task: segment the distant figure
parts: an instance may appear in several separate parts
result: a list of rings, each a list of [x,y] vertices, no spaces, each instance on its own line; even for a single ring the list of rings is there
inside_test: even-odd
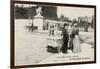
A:
[[[75,36],[76,32],[76,25],[78,24],[74,24],[72,27],[71,32],[69,36],[70,37],[69,44],[69,49],[73,51],[73,40]]]
[[[69,37],[68,32],[67,28],[68,30],[68,25],[66,24],[64,24],[64,28],[62,30],[63,40],[63,44],[61,48],[62,53],[68,53],[67,49],[68,51],[68,45]]]
[[[74,36],[73,41],[73,53],[77,53],[81,52],[81,49],[79,36],[79,29],[77,29],[77,25],[74,29],[75,29],[73,36]]]

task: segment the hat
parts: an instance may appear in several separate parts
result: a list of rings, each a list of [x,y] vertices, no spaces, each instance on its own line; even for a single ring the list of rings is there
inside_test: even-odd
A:
[[[66,23],[65,22],[64,27],[69,25]]]

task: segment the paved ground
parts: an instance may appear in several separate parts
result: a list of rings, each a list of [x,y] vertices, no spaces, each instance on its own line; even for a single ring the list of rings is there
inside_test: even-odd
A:
[[[92,38],[90,37],[94,35],[92,33],[81,33],[81,38],[83,42],[81,45],[82,49],[82,52],[80,53],[75,53],[73,54],[70,50],[68,54],[61,54],[63,53],[55,54],[49,53],[46,51],[47,43],[47,38],[48,34],[47,33],[43,33],[31,32],[25,31],[24,27],[28,21],[26,20],[16,20],[15,23],[15,64],[18,65],[28,65],[37,64],[52,63],[67,62],[73,62],[73,60],[78,62],[80,58],[80,62],[81,61],[87,60],[85,61],[93,60],[94,56],[93,58],[94,52],[93,54],[94,48],[91,48],[92,46],[91,42],[92,44],[93,42],[93,36]],[[91,36],[88,35],[92,34]]]
[[[48,53],[46,51],[47,41],[46,36],[47,38],[47,34],[41,33],[43,34],[39,33],[29,32],[24,30],[24,26],[25,26],[23,22],[21,24],[21,21],[17,21],[19,22],[16,22],[16,27],[15,32],[16,30],[15,34],[16,32],[15,37],[15,63],[16,65],[27,64],[31,64],[38,63],[44,59],[48,57],[54,55],[50,53]],[[27,22],[26,20],[25,22]]]

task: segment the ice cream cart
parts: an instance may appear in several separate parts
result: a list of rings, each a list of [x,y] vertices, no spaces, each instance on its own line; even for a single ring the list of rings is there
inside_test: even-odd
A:
[[[59,53],[60,51],[61,45],[62,47],[62,38],[61,31],[59,31],[56,25],[53,25],[55,26],[50,29],[49,28],[49,32],[50,30],[48,38],[47,39],[47,50],[48,52]]]

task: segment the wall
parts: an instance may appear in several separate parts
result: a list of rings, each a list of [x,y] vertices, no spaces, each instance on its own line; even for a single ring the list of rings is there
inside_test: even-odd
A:
[[[9,69],[10,63],[10,0],[1,0],[0,3],[0,69]],[[99,40],[100,36],[99,37],[100,33],[100,30],[99,32],[100,26],[99,28],[100,22],[100,0],[33,0],[36,1],[50,2],[65,3],[80,4],[87,4],[96,5],[97,7],[97,64],[91,64],[77,65],[60,66],[46,67],[33,68],[36,69],[98,69],[100,66],[100,52],[99,54],[100,50],[99,51],[100,47],[99,45],[100,38]]]

